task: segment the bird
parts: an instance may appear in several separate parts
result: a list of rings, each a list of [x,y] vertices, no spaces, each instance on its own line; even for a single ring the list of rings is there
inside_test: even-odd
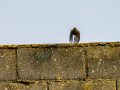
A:
[[[70,43],[78,43],[80,40],[80,31],[76,29],[78,28],[75,27],[71,30],[69,39]]]

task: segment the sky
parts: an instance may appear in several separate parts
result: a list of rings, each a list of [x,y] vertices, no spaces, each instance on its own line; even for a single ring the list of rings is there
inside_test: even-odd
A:
[[[23,44],[52,44],[69,43],[69,38],[70,32],[75,26],[80,32],[80,41],[79,43],[102,42],[113,42],[120,41],[120,0],[0,0],[0,39],[1,37],[0,45]]]

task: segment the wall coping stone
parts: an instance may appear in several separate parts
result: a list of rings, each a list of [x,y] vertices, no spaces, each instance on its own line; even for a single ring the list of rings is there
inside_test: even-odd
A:
[[[120,46],[120,42],[92,42],[88,43],[79,43],[75,44],[67,43],[53,44],[23,44],[19,45],[15,44],[11,45],[0,45],[0,49],[10,49],[23,48],[40,48],[47,47],[45,48],[54,47],[82,47],[95,46],[112,46],[110,47],[116,46]]]

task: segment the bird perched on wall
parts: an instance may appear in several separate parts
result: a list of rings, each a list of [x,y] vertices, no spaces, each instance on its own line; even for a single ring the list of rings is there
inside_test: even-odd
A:
[[[70,43],[78,43],[80,39],[80,34],[79,29],[78,31],[76,27],[75,27],[71,30],[69,39]]]

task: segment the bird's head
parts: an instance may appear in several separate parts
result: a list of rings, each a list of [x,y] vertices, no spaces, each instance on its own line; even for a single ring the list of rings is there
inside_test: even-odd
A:
[[[78,31],[76,27],[74,27],[72,31],[72,33],[76,35]]]
[[[77,28],[75,27],[72,29],[77,30]]]

